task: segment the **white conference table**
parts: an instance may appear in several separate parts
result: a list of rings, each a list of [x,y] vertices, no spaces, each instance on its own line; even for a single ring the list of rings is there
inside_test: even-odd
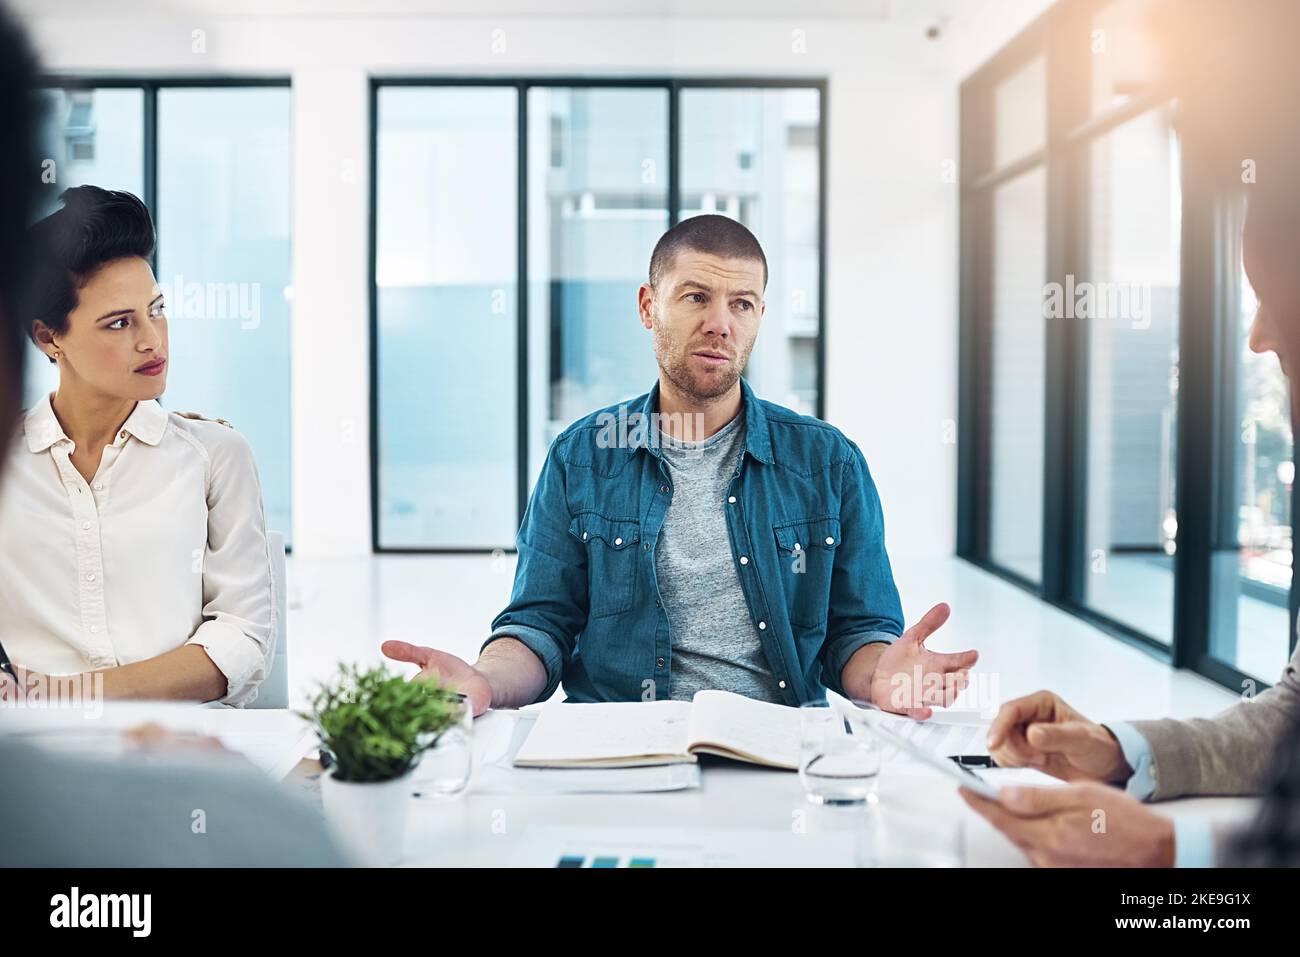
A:
[[[487,749],[498,749],[520,712],[489,712],[475,720],[475,772],[466,791],[450,798],[412,797],[402,866],[503,866],[544,861],[561,834],[580,834],[587,843],[599,843],[600,837],[642,828],[647,842],[691,845],[729,834],[744,848],[742,864],[852,866],[868,810],[821,807],[806,801],[798,774],[704,756],[700,764],[700,786],[683,790],[642,793],[537,793],[502,788],[501,780],[482,773]],[[116,735],[102,733],[152,720],[174,730],[216,735],[273,777],[280,778],[312,749],[289,711],[244,711],[146,703],[109,706],[99,719],[85,723],[59,708],[42,711],[13,710],[0,717],[0,731],[26,731],[38,742],[45,730],[58,745],[110,750]],[[957,820],[964,866],[1025,866],[1028,862],[1019,850],[965,805],[952,781],[903,758],[886,761],[878,779],[876,808],[909,824],[933,820],[950,829]],[[1244,798],[1195,798],[1151,805],[1162,814],[1200,816],[1218,821],[1245,821],[1258,803]],[[320,786],[311,773],[315,758],[300,763],[283,785],[318,803]],[[94,727],[97,733],[67,737],[67,727]]]
[[[412,798],[403,866],[504,866],[521,863],[519,852],[531,829],[609,829],[650,828],[659,839],[674,832],[687,842],[702,832],[742,831],[741,840],[757,844],[748,863],[777,867],[783,864],[843,866],[855,863],[854,846],[864,828],[864,809],[821,807],[806,800],[798,774],[703,756],[699,788],[649,793],[552,794],[512,793],[484,787],[480,776],[472,777],[467,791],[453,798]],[[1029,866],[1024,854],[961,801],[955,783],[902,757],[885,763],[878,778],[876,807],[910,824],[927,820],[960,821],[961,858],[965,867]],[[1194,798],[1152,805],[1162,813],[1232,821],[1248,820],[1258,801],[1246,798]],[[840,847],[837,854],[819,856],[820,852],[796,853],[789,836],[839,835],[825,840]],[[475,722],[496,721],[510,714],[489,712]],[[758,832],[778,838],[769,845]]]

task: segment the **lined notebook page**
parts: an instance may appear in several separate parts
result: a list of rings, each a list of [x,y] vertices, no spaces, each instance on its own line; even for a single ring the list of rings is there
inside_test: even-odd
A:
[[[690,741],[719,745],[789,767],[798,767],[801,735],[800,709],[752,699],[726,691],[707,690],[698,692],[694,697]]]
[[[515,761],[591,760],[625,758],[653,755],[685,756],[692,706],[690,702],[671,701],[627,702],[585,704],[554,702],[544,707],[527,739],[517,753]]]

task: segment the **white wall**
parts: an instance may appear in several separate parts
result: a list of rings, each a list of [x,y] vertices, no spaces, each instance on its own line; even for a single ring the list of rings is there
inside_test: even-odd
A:
[[[958,187],[953,172],[957,151],[959,81],[973,55],[985,56],[1043,6],[1043,0],[1018,0],[1014,3],[965,5],[938,41],[925,39],[921,5],[892,20],[811,19],[465,16],[452,17],[327,15],[217,17],[205,12],[105,16],[101,3],[21,4],[48,71],[72,73],[290,75],[294,88],[294,170],[293,497],[295,551],[304,558],[356,555],[369,552],[367,238],[367,75],[372,74],[481,74],[826,76],[829,80],[829,179],[826,416],[863,447],[884,500],[890,548],[901,556],[950,554],[954,545]],[[195,52],[195,31],[203,31],[204,50]]]

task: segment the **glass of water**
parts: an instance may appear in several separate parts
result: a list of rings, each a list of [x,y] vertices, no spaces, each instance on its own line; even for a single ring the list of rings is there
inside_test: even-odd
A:
[[[443,798],[458,795],[466,789],[471,777],[473,762],[473,716],[468,700],[463,700],[460,712],[455,723],[445,729],[439,734],[433,747],[422,754],[413,773],[413,790],[418,798]]]
[[[865,715],[871,706],[851,701],[852,708],[840,708],[828,701],[806,703],[800,707],[801,735],[799,774],[807,799],[814,804],[841,806],[874,804],[882,757],[880,744],[865,728]]]

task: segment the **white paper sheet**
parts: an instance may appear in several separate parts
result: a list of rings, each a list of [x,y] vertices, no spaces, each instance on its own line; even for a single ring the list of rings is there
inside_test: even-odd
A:
[[[511,762],[532,731],[540,710],[531,708],[517,711],[490,711],[476,719],[474,725],[476,768],[471,787],[478,793],[646,793],[696,788],[700,786],[700,770],[697,764],[675,764],[647,767],[596,769],[572,768],[514,768]]]
[[[927,752],[945,757],[956,755],[980,755],[988,753],[986,742],[990,722],[970,712],[946,713],[936,710],[930,719],[919,721],[903,716],[881,716],[880,721],[888,728]]]
[[[800,709],[762,701],[723,691],[705,690],[694,695],[690,740],[716,743],[741,753],[763,758],[791,768],[798,767],[802,732]]]
[[[582,704],[548,703],[536,725],[515,757],[515,761],[599,760],[654,755],[686,755],[691,703],[675,701]]]
[[[514,853],[511,865],[527,867],[723,867],[850,867],[855,865],[855,843],[838,833],[806,834],[749,829],[738,829],[571,827],[535,826],[527,828]]]

